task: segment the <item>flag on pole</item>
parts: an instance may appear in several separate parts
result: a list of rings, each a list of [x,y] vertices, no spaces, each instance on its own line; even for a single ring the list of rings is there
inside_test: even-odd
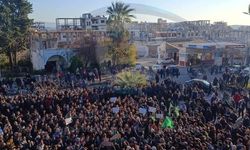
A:
[[[174,128],[174,124],[172,119],[170,117],[166,117],[162,124],[162,128],[172,128],[170,129]]]
[[[171,113],[171,110],[173,107],[172,103],[170,103],[170,105],[168,109],[169,110],[168,114],[170,117]]]
[[[177,107],[175,107],[174,112],[177,118],[178,116],[179,118],[180,113],[179,112],[180,109]]]

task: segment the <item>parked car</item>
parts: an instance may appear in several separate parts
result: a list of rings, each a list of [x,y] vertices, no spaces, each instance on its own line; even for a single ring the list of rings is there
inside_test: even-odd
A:
[[[186,81],[185,84],[187,86],[193,86],[197,85],[198,86],[204,90],[204,92],[209,93],[212,89],[212,84],[205,80],[199,79],[191,79],[193,80]]]
[[[159,70],[163,69],[163,66],[161,65],[156,64],[152,66],[152,70],[156,72]]]
[[[230,67],[229,68],[229,72],[232,73],[239,73],[241,69],[241,66],[239,65],[234,65]]]
[[[250,75],[250,67],[247,67],[241,71],[241,73],[246,75]]]
[[[174,59],[170,58],[165,58],[167,59],[159,59],[157,60],[157,64],[168,65],[169,64],[173,64],[174,63]]]

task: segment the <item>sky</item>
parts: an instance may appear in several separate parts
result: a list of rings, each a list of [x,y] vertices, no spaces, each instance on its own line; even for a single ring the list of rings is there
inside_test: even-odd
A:
[[[228,22],[229,25],[250,25],[250,15],[246,15],[242,13],[248,11],[248,5],[250,4],[250,0],[119,0],[125,3],[133,3],[142,4],[155,7],[175,14],[187,20],[211,20],[212,22],[217,21],[223,21]],[[113,2],[117,0],[29,0],[33,5],[33,13],[29,16],[36,21],[41,21],[45,22],[54,23],[56,18],[71,17],[80,17],[82,13],[87,13],[103,7],[109,6]],[[135,20],[141,21],[156,22],[158,17],[151,16],[145,15],[137,15]]]

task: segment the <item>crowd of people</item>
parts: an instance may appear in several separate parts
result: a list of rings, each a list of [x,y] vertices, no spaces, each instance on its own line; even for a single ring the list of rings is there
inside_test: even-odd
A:
[[[221,98],[218,93],[218,90],[213,90],[211,98],[207,99],[207,94],[199,85],[187,86],[177,83],[168,78],[160,83],[152,83],[144,87],[135,87],[136,94],[118,95],[112,87],[95,87],[83,86],[66,88],[62,88],[53,81],[48,80],[33,84],[33,92],[25,94],[21,93],[11,97],[2,95],[0,97],[0,149],[37,149],[41,150],[52,149],[54,150],[59,149],[77,150],[90,149],[113,149],[136,150],[142,149],[151,150],[162,150],[169,149],[175,150],[194,149],[225,150],[229,149],[236,150],[246,150],[250,149],[250,101],[248,92],[238,91],[237,89],[230,94]],[[172,127],[163,125],[167,118],[174,122]],[[231,101],[238,103],[231,104]],[[244,103],[241,102],[243,98]]]
[[[111,66],[109,67],[110,64],[106,62],[106,63],[101,66],[102,67],[90,68],[77,68],[74,72],[64,71],[59,71],[55,73],[40,75],[30,76],[32,75],[28,74],[27,75],[23,77],[19,77],[11,78],[9,77],[0,79],[0,94],[7,95],[11,95],[16,94],[21,92],[23,93],[27,93],[33,92],[36,83],[39,82],[51,82],[55,83],[56,86],[60,86],[61,88],[74,87],[84,87],[88,85],[88,84],[101,82],[102,80],[103,75],[113,75],[113,76],[125,68],[127,68],[130,66],[126,65],[121,65]]]
[[[160,81],[160,79],[164,79],[170,77],[174,77],[178,78],[180,76],[180,72],[178,68],[176,67],[168,67],[164,66],[163,68],[156,71],[155,75],[155,79],[156,83],[159,83]]]
[[[223,74],[223,83],[227,85],[234,85],[242,87],[247,87],[248,85],[249,80],[249,76],[248,74],[236,73],[232,73],[226,72],[224,73]]]

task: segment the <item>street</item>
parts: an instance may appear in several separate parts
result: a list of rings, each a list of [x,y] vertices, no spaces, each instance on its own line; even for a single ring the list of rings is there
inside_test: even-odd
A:
[[[173,80],[179,83],[185,83],[185,81],[191,80],[190,76],[187,71],[187,67],[179,66],[178,67],[178,68],[180,72],[180,76],[178,78],[174,77],[172,77]],[[157,60],[157,58],[140,58],[137,60],[137,64],[138,63],[148,68],[149,67],[156,64]],[[213,80],[216,76],[218,78],[222,77],[222,74],[218,74],[214,75],[216,74],[211,75],[209,70],[206,68],[203,69],[206,71],[207,79],[208,82],[213,82]],[[196,77],[201,79],[204,76],[202,75],[200,76]]]

